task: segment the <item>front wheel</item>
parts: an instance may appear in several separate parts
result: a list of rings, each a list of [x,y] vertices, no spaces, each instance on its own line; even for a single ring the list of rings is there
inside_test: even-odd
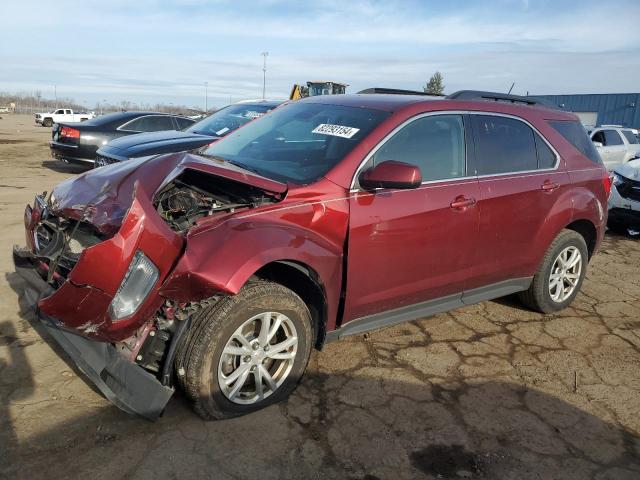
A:
[[[51,127],[53,124],[53,122],[51,118],[45,118],[42,123],[43,126],[46,127]]]
[[[218,419],[236,416],[255,411],[286,398],[295,388],[307,366],[313,340],[311,316],[307,307],[297,294],[279,284],[267,282],[255,282],[247,285],[237,295],[225,298],[195,314],[190,332],[185,341],[183,358],[178,360],[177,371],[183,373],[182,385],[187,395],[192,401],[196,412],[205,419]]]
[[[526,306],[543,313],[552,313],[566,308],[573,300],[580,289],[585,276],[588,260],[588,252],[585,240],[580,234],[571,230],[562,230],[549,247],[538,270],[534,276],[531,286],[525,291],[520,294],[520,299]]]

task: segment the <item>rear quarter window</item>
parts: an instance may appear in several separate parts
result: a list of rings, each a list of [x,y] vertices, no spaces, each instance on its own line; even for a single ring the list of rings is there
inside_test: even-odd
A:
[[[602,161],[599,154],[588,135],[584,127],[579,121],[549,121],[548,123],[570,143],[588,159],[597,164],[602,165]]]

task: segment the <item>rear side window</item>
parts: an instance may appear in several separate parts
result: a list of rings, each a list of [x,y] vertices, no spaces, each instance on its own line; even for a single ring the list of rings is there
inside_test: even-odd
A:
[[[420,168],[423,181],[431,181],[458,178],[465,176],[465,141],[462,115],[435,115],[416,119],[401,129],[383,145],[378,149],[373,158],[373,165],[389,160],[400,161],[414,165]]]
[[[614,130],[605,130],[604,132],[605,142],[605,146],[610,146],[621,145],[624,143],[623,142],[618,132]]]
[[[552,168],[555,166],[557,159],[555,154],[543,139],[537,134],[535,134],[535,141],[538,158],[538,169],[547,169]]]
[[[536,144],[533,130],[527,125],[521,121],[506,117],[483,115],[470,115],[473,127],[476,153],[476,162],[475,169],[477,175],[486,175],[533,170],[537,169],[538,162],[536,152]]]
[[[621,130],[622,133],[630,145],[631,144],[637,144],[639,143],[638,138],[634,135],[632,131],[628,130]]]
[[[144,116],[130,122],[123,126],[122,127],[123,130],[140,132],[150,132],[168,130],[175,130],[170,116],[155,116]]]
[[[600,156],[583,126],[579,121],[549,121],[549,124],[570,143],[586,157],[596,164],[603,164]]]

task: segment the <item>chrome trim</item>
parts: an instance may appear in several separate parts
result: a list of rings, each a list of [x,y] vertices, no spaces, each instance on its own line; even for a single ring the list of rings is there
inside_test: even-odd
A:
[[[410,123],[417,120],[428,116],[443,115],[478,115],[493,116],[509,118],[523,122],[533,130],[548,146],[556,157],[556,161],[555,166],[551,168],[480,175],[474,175],[462,177],[455,177],[446,179],[425,181],[422,185],[475,178],[478,179],[493,177],[511,176],[516,174],[539,173],[554,171],[559,169],[561,157],[557,151],[538,129],[525,119],[514,115],[492,112],[478,111],[442,110],[444,111],[427,112],[411,117],[395,128],[380,141],[366,156],[357,168],[350,184],[350,192],[364,191],[363,189],[355,187],[359,175],[364,167],[371,158],[384,144],[400,130]],[[468,153],[466,147],[466,140],[465,141],[465,165],[467,166]],[[463,126],[466,139],[467,129]]]
[[[55,141],[51,140],[49,143],[50,148],[54,146],[56,147],[69,148],[76,149],[81,145],[77,144],[68,144]]]

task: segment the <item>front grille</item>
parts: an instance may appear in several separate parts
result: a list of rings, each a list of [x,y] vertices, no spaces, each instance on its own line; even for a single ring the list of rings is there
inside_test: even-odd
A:
[[[621,197],[631,200],[640,202],[640,181],[636,181],[629,179],[625,177],[621,177],[622,181],[620,184],[616,185],[616,188]]]
[[[96,155],[95,164],[96,168],[101,166],[110,165],[108,164],[118,163],[118,160],[108,157],[101,155]]]

